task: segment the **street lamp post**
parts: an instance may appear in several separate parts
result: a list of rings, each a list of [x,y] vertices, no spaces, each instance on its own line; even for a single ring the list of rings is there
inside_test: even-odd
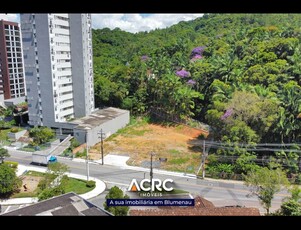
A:
[[[89,169],[88,154],[89,149],[88,144],[88,134],[89,132],[87,131],[91,129],[89,128],[87,128],[86,137],[86,163],[87,177],[87,181],[89,181]]]

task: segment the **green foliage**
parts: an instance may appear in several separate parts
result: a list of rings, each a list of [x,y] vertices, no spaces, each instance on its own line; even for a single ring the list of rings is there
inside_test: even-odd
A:
[[[220,163],[217,164],[212,166],[208,166],[207,169],[208,173],[213,177],[222,178],[227,179],[225,178],[230,178],[234,173],[234,165],[230,164]]]
[[[170,149],[169,151],[168,149],[168,153],[169,153],[176,156],[177,155],[181,153],[179,150],[174,149]]]
[[[15,170],[17,170],[18,166],[19,163],[17,162],[10,161],[6,161],[3,163],[9,166]]]
[[[49,188],[51,183],[56,177],[55,175],[49,173],[45,173],[43,176],[43,179],[39,181],[38,188],[42,191],[46,189],[47,188]]]
[[[246,174],[249,172],[253,171],[257,171],[260,167],[261,166],[256,165],[254,161],[256,158],[256,156],[252,154],[248,153],[244,153],[238,157],[235,163],[235,171],[238,173]]]
[[[0,164],[3,163],[4,158],[6,157],[10,157],[10,154],[9,154],[7,149],[4,148],[0,148]]]
[[[96,182],[91,180],[90,180],[86,182],[86,186],[90,188],[93,187],[95,187]]]
[[[95,188],[95,184],[91,187],[86,186],[86,180],[83,180],[74,178],[70,178],[66,176],[65,175],[62,179],[61,184],[64,188],[65,193],[72,192],[76,193],[77,194],[83,194],[89,192]]]
[[[283,216],[301,216],[301,204],[298,202],[292,199],[289,200],[282,203],[279,212],[276,214]]]
[[[57,187],[49,188],[45,188],[38,196],[38,200],[40,201],[45,200],[51,198],[55,196],[61,195],[65,193],[65,191],[63,187],[64,186],[55,186]]]
[[[106,202],[106,200],[103,205],[105,209],[106,210],[111,213],[115,216],[125,216],[128,214],[129,208],[128,206],[108,206]],[[108,199],[129,199],[129,197],[128,195],[124,195],[122,190],[116,186],[115,186],[111,188],[109,192],[106,196],[105,198]]]
[[[12,127],[10,131],[13,133],[16,133],[20,130],[16,127],[13,127],[13,129]]]
[[[33,138],[33,142],[38,145],[45,143],[51,140],[55,135],[53,131],[50,128],[46,127],[33,127],[29,132],[29,136]]]
[[[72,139],[71,140],[70,147],[69,147],[71,151],[77,147],[80,146],[80,142],[75,138],[74,138]]]
[[[245,184],[249,187],[251,188],[251,194],[256,195],[263,206],[267,211],[267,214],[269,214],[269,210],[271,206],[272,199],[274,198],[275,193],[279,192],[283,185],[284,186],[288,186],[289,184],[288,180],[285,174],[281,169],[278,168],[275,170],[264,167],[259,169],[258,170],[249,172],[245,177]]]
[[[291,194],[291,198],[290,199],[294,200],[300,203],[301,201],[301,188],[299,186],[295,185],[293,186],[291,186],[293,187],[289,190]]]
[[[79,152],[78,151],[75,155],[75,157],[81,158],[85,158],[87,154],[86,155],[87,152],[85,148],[83,151]]]
[[[16,175],[16,174],[15,170],[6,164],[0,164],[0,196],[4,196],[5,195],[13,192],[21,186],[22,182]]]
[[[0,120],[0,127],[1,131],[3,129],[10,129],[12,127],[13,123],[13,121],[9,122],[5,122],[4,120]]]
[[[13,106],[10,106],[5,109],[2,108],[0,111],[0,115],[4,117],[7,117],[12,116],[13,112],[13,108],[14,110]]]
[[[170,162],[170,163],[178,165],[183,164],[184,164],[189,161],[189,158],[173,158],[175,159],[171,159]]]
[[[133,34],[116,29],[112,30],[108,28],[93,30],[94,80],[96,107],[111,106],[124,108],[130,110],[131,114],[138,115],[152,114],[155,109],[163,112],[174,120],[188,120],[192,118],[209,124],[212,128],[210,135],[217,141],[248,144],[265,143],[299,143],[301,136],[301,119],[296,119],[301,110],[301,47],[300,43],[301,31],[301,15],[297,14],[206,14],[202,17],[188,22],[182,22],[168,28]],[[246,155],[239,158],[242,154],[247,154],[244,150],[236,148],[232,150],[219,150],[215,153],[238,158],[233,169],[237,173],[246,173],[256,167]],[[293,152],[285,153],[270,153],[283,164],[289,175],[296,174],[299,170],[296,161],[297,155]],[[196,60],[192,59],[192,49],[200,46],[206,46],[200,58]],[[190,73],[188,77],[180,77],[175,74],[180,70],[184,70]],[[233,113],[226,119],[221,119],[227,109],[233,109]],[[258,158],[266,154],[264,150],[255,153]],[[192,79],[195,83],[191,85],[186,83]],[[298,149],[292,145],[291,150]],[[141,59],[145,55],[149,58]]]
[[[48,164],[48,168],[47,173],[53,174],[53,175],[57,176],[61,176],[70,171],[69,166],[66,165],[66,164],[58,162],[53,162],[55,163]]]

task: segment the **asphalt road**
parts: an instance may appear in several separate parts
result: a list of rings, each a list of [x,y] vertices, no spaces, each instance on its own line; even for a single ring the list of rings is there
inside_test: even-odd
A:
[[[189,177],[182,177],[158,174],[154,173],[154,178],[165,179],[169,178],[174,180],[174,187],[190,192],[193,195],[200,195],[212,202],[216,206],[237,206],[235,205],[250,207],[258,207],[263,214],[264,210],[259,203],[257,197],[250,197],[249,189],[241,183],[237,182],[230,182],[218,180],[187,178]],[[115,166],[94,164],[90,163],[89,166],[89,175],[102,180],[106,183],[108,188],[116,185],[122,188],[125,193],[132,179],[137,179],[138,181],[144,178],[149,178],[149,173],[129,169],[125,169]],[[87,175],[87,168],[85,163],[81,162],[77,162],[67,159],[59,158],[59,162],[66,163],[69,167],[71,172],[76,174]],[[9,150],[11,157],[5,159],[7,160],[16,161],[24,165],[30,165],[31,161],[31,154],[15,150]],[[281,191],[280,193],[276,194],[273,200],[271,211],[273,211],[279,208],[284,197],[289,194],[285,191]],[[105,199],[106,191],[104,193],[95,198],[91,199],[92,202],[101,207]],[[40,168],[45,166],[36,166]]]

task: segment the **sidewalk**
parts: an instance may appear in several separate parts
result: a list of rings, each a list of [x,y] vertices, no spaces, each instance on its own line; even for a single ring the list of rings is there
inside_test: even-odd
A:
[[[118,166],[122,169],[128,169],[145,172],[149,172],[151,170],[148,168],[141,167],[135,166],[130,166],[126,163],[130,157],[126,156],[111,154],[109,154],[104,157],[104,164],[107,165]],[[167,175],[175,176],[179,177],[183,177],[191,179],[200,179],[194,174],[192,174],[180,172],[176,172],[158,169],[153,169],[153,173]],[[214,182],[221,182],[237,184],[241,184],[245,183],[243,181],[227,180],[219,179],[206,178],[200,180],[204,180]],[[103,160],[99,159],[101,160],[95,160],[90,162],[90,163],[94,163],[101,164]],[[82,162],[80,161],[85,162],[85,160],[81,159],[74,159],[75,161]]]
[[[90,176],[89,180],[92,180],[96,182],[96,187],[91,191],[87,193],[79,195],[80,196],[85,199],[90,199],[97,196],[103,192],[105,190],[106,186],[104,182],[96,178]],[[35,197],[31,198],[20,198],[6,199],[0,200],[0,204],[3,205],[15,205],[26,204],[35,203],[39,200]],[[46,172],[47,168],[42,168],[31,166],[18,165],[17,176],[18,176],[22,175],[25,171],[29,171],[30,170],[40,172]],[[67,173],[68,176],[74,178],[87,180],[86,176],[71,173]]]

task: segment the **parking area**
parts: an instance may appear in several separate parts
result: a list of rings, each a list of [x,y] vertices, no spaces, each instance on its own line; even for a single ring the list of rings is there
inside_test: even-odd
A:
[[[29,205],[31,204],[24,204],[20,205],[0,205],[0,214],[6,213],[10,211],[16,210],[16,209],[24,207]]]

